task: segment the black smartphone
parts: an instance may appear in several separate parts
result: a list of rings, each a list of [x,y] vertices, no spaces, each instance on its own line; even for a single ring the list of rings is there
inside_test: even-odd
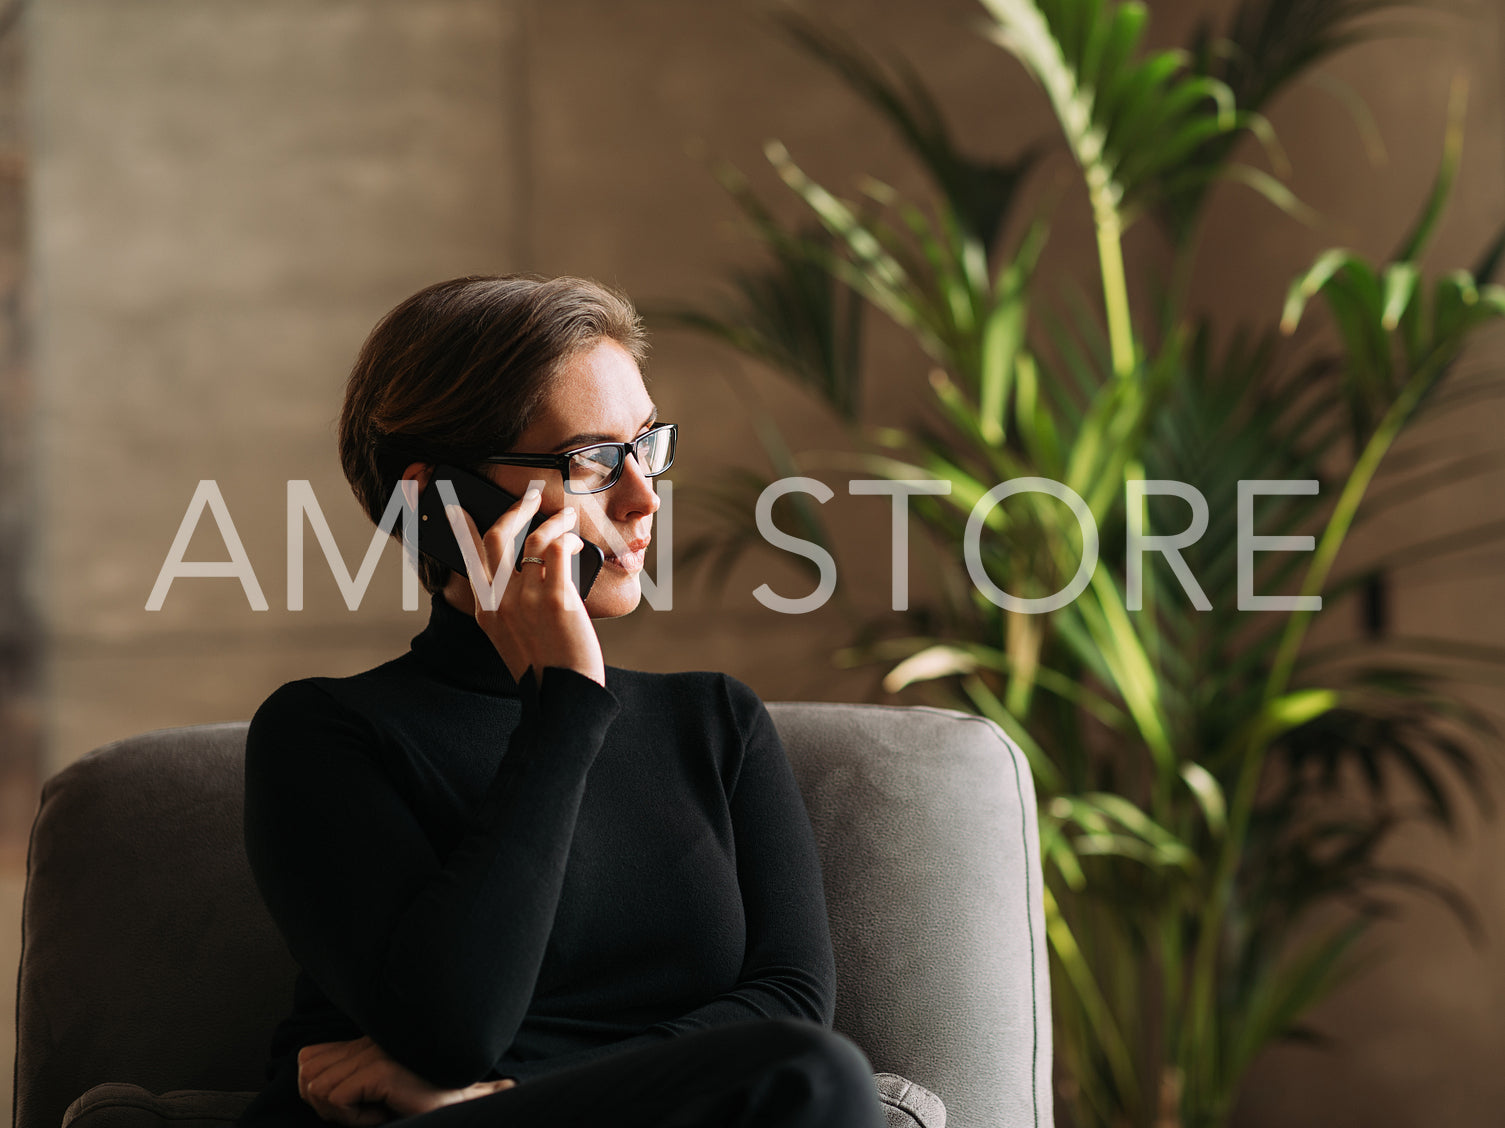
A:
[[[520,500],[480,475],[460,467],[438,464],[429,483],[420,496],[418,509],[419,523],[418,548],[463,576],[469,574],[461,549],[448,519],[438,484],[442,480],[451,482],[460,505],[471,517],[482,534],[505,512]],[[587,540],[573,559],[572,576],[583,600],[587,596],[604,562],[605,554],[601,547]],[[519,534],[515,555],[517,571],[521,569],[521,542],[550,515],[538,512],[530,521],[527,529]]]

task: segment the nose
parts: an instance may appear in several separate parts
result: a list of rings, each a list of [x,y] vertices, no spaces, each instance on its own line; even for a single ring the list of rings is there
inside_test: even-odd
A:
[[[607,492],[609,499],[608,505],[618,519],[635,514],[654,514],[660,506],[660,500],[649,477],[643,474],[635,454],[628,453],[619,479]]]

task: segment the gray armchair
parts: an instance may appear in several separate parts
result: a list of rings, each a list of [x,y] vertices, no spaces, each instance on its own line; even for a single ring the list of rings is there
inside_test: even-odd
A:
[[[86,1109],[92,1128],[153,1128],[168,1119],[209,1126],[232,1119],[260,1086],[270,1033],[289,1008],[295,968],[253,885],[241,840],[243,722],[165,729],[102,746],[46,783],[30,842],[17,1008],[15,1128],[57,1128]],[[1050,1013],[1034,793],[1027,766],[1019,750],[991,722],[941,709],[773,702],[769,707],[799,778],[821,850],[839,974],[837,1028],[862,1046],[878,1071],[900,1074],[941,1095],[949,1128],[1045,1128],[1052,1124]]]

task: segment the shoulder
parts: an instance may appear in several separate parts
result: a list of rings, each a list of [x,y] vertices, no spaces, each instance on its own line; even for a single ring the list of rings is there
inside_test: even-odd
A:
[[[694,750],[694,756],[709,756],[716,761],[729,793],[749,756],[783,755],[778,733],[760,697],[747,683],[723,672],[701,670],[670,673],[652,673],[607,667],[607,683],[624,705],[624,715],[618,721],[640,732],[652,732],[666,743]]]
[[[755,691],[744,682],[729,674],[704,670],[664,673],[641,671],[609,666],[607,670],[607,687],[627,702],[639,703],[648,702],[690,710],[724,712],[741,719],[750,719],[763,709],[763,703]]]
[[[258,707],[251,720],[251,730],[288,723],[312,720],[326,715],[346,712],[347,708],[342,699],[343,695],[331,684],[343,680],[324,677],[307,677],[284,683],[271,693]]]
[[[252,716],[246,734],[246,765],[249,773],[306,768],[315,760],[339,757],[342,749],[369,748],[375,741],[374,724],[368,713],[348,698],[346,683],[353,678],[308,677],[283,683],[264,700]]]
[[[380,703],[393,701],[400,696],[401,687],[412,680],[410,672],[406,671],[405,655],[354,674],[343,676],[311,676],[286,682],[273,691],[258,708],[251,721],[253,728],[289,723],[308,723],[340,717],[350,718],[378,713]]]

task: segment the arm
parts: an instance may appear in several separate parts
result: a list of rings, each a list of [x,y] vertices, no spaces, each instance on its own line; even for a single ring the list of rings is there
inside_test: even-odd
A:
[[[762,701],[748,686],[727,676],[723,687],[744,746],[741,766],[728,798],[735,834],[738,877],[746,918],[746,953],[737,985],[687,1014],[652,1027],[672,1034],[756,1018],[794,1017],[830,1026],[834,1015],[836,976],[819,859],[808,813],[780,738]]]
[[[563,1058],[499,1065],[497,1069],[521,1080],[614,1053],[656,1043],[683,1033],[741,1021],[781,1017],[804,1019],[829,1027],[834,1015],[836,978],[819,859],[809,817],[781,741],[763,703],[748,686],[728,676],[723,683],[726,704],[742,746],[741,767],[728,799],[735,832],[738,877],[746,919],[746,950],[739,980],[732,988],[686,1013],[655,1024],[630,1038]]]
[[[366,721],[344,709],[315,684],[295,681],[276,691],[257,712],[247,737],[245,826],[247,853],[261,893],[294,958],[341,1010],[395,1059],[438,1087],[461,1088],[479,1080],[511,1043],[529,1003],[552,923],[586,775],[618,706],[612,693],[580,672],[550,666],[537,684],[530,668],[521,681],[521,717],[467,835],[441,863],[404,799],[372,755],[377,736]]]
[[[504,1090],[516,1084],[509,1080],[481,1082],[462,1089],[446,1090],[432,1086],[389,1057],[375,1042],[365,1035],[359,1039],[303,1046],[298,1055],[298,1094],[321,1118],[354,1128],[366,1128],[399,1117],[410,1116]]]

